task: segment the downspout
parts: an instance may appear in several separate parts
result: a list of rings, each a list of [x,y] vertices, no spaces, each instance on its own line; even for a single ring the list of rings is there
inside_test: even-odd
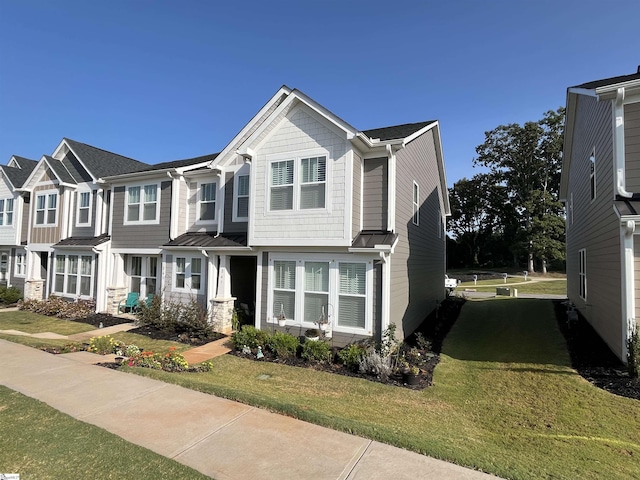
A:
[[[391,232],[395,232],[396,201],[396,156],[391,145],[387,143],[386,148],[388,159],[388,201],[387,224],[387,230]]]
[[[616,99],[614,105],[614,137],[613,146],[615,163],[616,183],[615,187],[618,195],[625,198],[632,198],[634,195],[626,190],[625,172],[625,157],[624,134],[624,106],[623,102],[625,97],[625,89],[622,87],[617,89]]]
[[[180,189],[180,182],[183,176],[177,173],[175,177],[172,172],[168,170],[167,175],[172,181],[171,203],[170,224],[170,240],[174,240],[177,236],[177,223],[180,216],[180,207],[179,209],[180,201],[179,197]]]
[[[216,234],[214,238],[217,238],[224,230],[224,197],[225,187],[223,186],[224,176],[224,171],[217,167],[213,169],[215,173],[219,180],[218,181],[217,195],[220,197],[220,201],[217,201],[217,211]]]
[[[628,339],[635,329],[635,284],[634,265],[635,261],[634,256],[634,243],[635,221],[629,220],[622,224],[621,233],[621,243],[623,248],[622,275],[622,286],[621,290],[622,300],[622,330],[622,359],[626,364],[627,352],[628,354],[627,343]]]
[[[391,322],[390,313],[390,283],[391,279],[390,262],[390,253],[386,252],[379,252],[382,266],[382,286],[381,291],[382,295],[381,302],[381,326],[380,335],[388,328]]]

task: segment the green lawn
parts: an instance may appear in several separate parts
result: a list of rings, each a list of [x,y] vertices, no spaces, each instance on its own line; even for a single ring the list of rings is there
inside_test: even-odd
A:
[[[165,340],[155,340],[143,335],[126,332],[119,332],[112,335],[115,340],[121,341],[127,344],[134,344],[146,351],[151,351],[155,353],[167,353],[170,348],[175,348],[177,352],[181,352],[193,348],[193,346],[183,343]]]
[[[571,369],[563,338],[556,327],[553,305],[549,300],[507,299],[468,301],[444,345],[441,364],[437,368],[433,387],[419,392],[311,370],[246,360],[228,355],[215,359],[213,371],[205,374],[173,374],[145,369],[123,369],[277,411],[302,419],[409,449],[508,478],[621,479],[640,478],[640,402],[615,396],[592,386]]]
[[[474,289],[479,292],[491,292],[495,293],[497,287],[504,286],[517,289],[518,293],[536,294],[541,293],[559,295],[566,295],[566,288],[567,284],[566,279],[538,280],[524,282],[524,278],[509,278],[506,285],[500,281],[490,280],[478,281],[475,287],[473,282],[464,282],[454,291],[459,292],[463,292],[465,288]]]
[[[19,473],[21,479],[57,479],[62,478],[95,479],[117,478],[140,479],[202,479],[209,478],[192,469],[137,445],[128,442],[100,428],[77,420],[50,407],[45,404],[0,385],[0,426],[3,441],[0,450],[0,472],[5,473]]]
[[[37,333],[50,332],[62,335],[69,335],[94,330],[94,326],[83,323],[35,314],[35,313],[24,311],[14,311],[6,312],[0,311],[0,330],[18,330],[23,332],[32,334]]]

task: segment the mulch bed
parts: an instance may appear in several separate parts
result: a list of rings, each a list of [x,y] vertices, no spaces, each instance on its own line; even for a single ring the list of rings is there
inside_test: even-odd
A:
[[[566,308],[561,301],[555,302],[558,326],[566,340],[573,367],[581,376],[594,385],[611,393],[633,399],[640,400],[640,378],[630,378],[626,367],[614,354],[586,320],[579,313],[577,321],[570,324],[567,321]]]

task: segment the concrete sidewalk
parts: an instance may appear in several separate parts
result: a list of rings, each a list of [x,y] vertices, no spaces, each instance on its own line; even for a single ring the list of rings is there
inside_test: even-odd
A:
[[[85,363],[88,352],[60,355],[54,355],[0,339],[0,384],[43,402],[82,421],[104,428],[128,441],[142,446],[220,480],[233,479],[394,479],[486,479],[495,477],[401,449],[311,424],[242,404],[158,381]]]

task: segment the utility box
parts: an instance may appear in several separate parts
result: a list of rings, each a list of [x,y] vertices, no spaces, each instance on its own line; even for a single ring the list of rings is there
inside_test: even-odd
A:
[[[498,296],[502,296],[517,297],[517,289],[513,289],[508,287],[497,287],[496,290],[496,295]]]

